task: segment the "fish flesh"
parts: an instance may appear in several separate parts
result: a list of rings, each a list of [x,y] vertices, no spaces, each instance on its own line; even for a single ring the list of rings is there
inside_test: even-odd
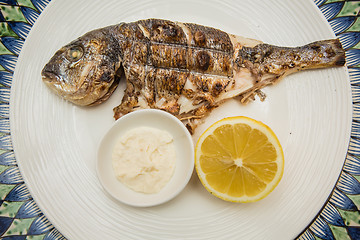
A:
[[[235,35],[210,27],[189,23],[183,23],[160,19],[147,19],[129,23],[122,23],[94,30],[87,33],[58,50],[42,70],[42,79],[54,92],[76,105],[85,106],[97,105],[107,100],[117,87],[123,74],[126,79],[126,88],[120,104],[114,108],[114,118],[117,119],[124,115],[137,109],[154,108],[164,110],[185,121],[189,131],[193,132],[198,122],[227,99],[236,98],[244,104],[259,96],[262,101],[266,96],[260,91],[263,87],[273,84],[285,76],[304,69],[345,66],[345,52],[338,39],[321,40],[298,47],[280,47],[264,43],[260,41]]]

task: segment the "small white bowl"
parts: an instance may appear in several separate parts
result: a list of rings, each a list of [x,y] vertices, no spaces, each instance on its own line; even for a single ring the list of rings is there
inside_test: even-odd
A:
[[[194,167],[194,149],[192,137],[182,122],[174,116],[162,110],[148,109],[136,111],[125,115],[115,122],[105,135],[101,141],[98,149],[97,160],[97,171],[98,177],[104,189],[113,197],[121,202],[132,206],[141,207],[146,207],[158,205],[169,201],[181,192],[187,184],[192,175]],[[176,161],[174,173],[172,177],[169,181],[158,193],[150,194],[141,193],[130,189],[119,181],[115,175],[112,166],[112,152],[114,147],[120,136],[129,130],[142,126],[151,127],[167,131],[173,136],[176,154]]]

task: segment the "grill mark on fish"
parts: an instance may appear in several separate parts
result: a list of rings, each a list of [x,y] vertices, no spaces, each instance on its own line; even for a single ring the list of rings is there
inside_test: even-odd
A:
[[[229,83],[229,79],[225,79],[226,83],[216,83],[213,88],[208,79],[216,79],[220,76],[232,76],[231,67],[227,66],[232,64],[231,59],[233,53],[233,49],[225,46],[224,40],[215,39],[214,42],[220,42],[215,49],[211,49],[210,46],[205,44],[205,34],[199,34],[198,28],[194,25],[190,25],[195,33],[195,35],[184,25],[174,23],[170,25],[164,25],[164,22],[154,25],[141,21],[135,24],[141,31],[143,36],[137,34],[131,37],[134,46],[141,42],[145,45],[147,54],[143,54],[146,50],[134,55],[147,56],[146,60],[134,62],[132,55],[128,61],[129,65],[125,73],[128,81],[132,82],[139,89],[146,88],[148,106],[152,108],[157,107],[168,111],[176,115],[180,113],[180,107],[176,103],[180,96],[187,81],[191,81],[204,94],[193,94],[194,106],[198,105],[203,101],[214,102],[213,97],[218,95]],[[142,74],[131,72],[130,67],[131,64],[135,70],[137,62],[141,62],[145,64],[141,68]],[[122,108],[120,105],[116,111],[121,115],[125,114],[129,111],[128,107]],[[124,106],[128,106],[130,102],[134,102],[132,97],[127,102],[126,97],[132,94],[126,94],[122,101]],[[171,102],[167,105],[165,104],[155,105],[160,98],[164,103]],[[138,82],[146,82],[147,86],[136,84]],[[155,32],[150,36],[148,32]],[[228,43],[232,42],[228,36]],[[130,35],[124,34],[128,39]],[[160,75],[162,79],[155,78]],[[133,48],[133,53],[138,51]],[[160,36],[163,32],[164,38]],[[221,62],[212,60],[212,59],[219,60]],[[132,25],[132,29],[137,28]],[[223,49],[229,53],[224,53]],[[209,55],[208,50],[212,51]]]
[[[139,41],[139,34],[137,30],[133,30],[136,34],[137,37],[129,35],[128,33],[119,36],[119,38],[128,39],[137,44],[139,43],[148,46],[151,51],[147,53],[148,58],[153,59],[153,61],[147,61],[147,64],[162,67],[167,67],[165,66],[159,66],[157,63],[171,64],[171,61],[178,65],[173,66],[172,68],[179,68],[191,70],[196,69],[196,67],[200,66],[200,70],[206,71],[210,61],[210,58],[218,60],[227,57],[229,62],[233,55],[233,50],[228,47],[225,50],[226,56],[221,48],[224,43],[215,45],[215,49],[210,46],[199,46],[195,44],[196,40],[191,40],[191,36],[185,37],[188,40],[174,41],[172,39],[173,35],[181,29],[184,34],[181,33],[181,36],[188,36],[183,32],[187,32],[186,27],[186,25],[174,23],[170,26],[178,26],[177,31],[171,31],[169,26],[167,32],[174,34],[170,36],[166,34],[168,41],[164,40],[160,41],[159,33],[154,36],[150,39],[148,37],[144,40],[145,35],[144,32],[148,32],[151,30],[144,28],[144,21],[132,23],[138,26],[142,33],[142,35]],[[158,57],[160,50],[176,54],[178,51],[177,55],[164,54],[163,58],[154,63],[154,57]],[[220,75],[231,74],[231,67],[228,67],[224,62],[217,64],[224,65],[225,74],[221,71],[216,72]],[[227,42],[228,46],[231,42],[229,36],[226,34],[228,39]],[[153,28],[164,26],[161,24],[156,24]],[[213,57],[208,54],[210,50],[215,56]],[[177,56],[181,57],[181,59],[173,59]],[[196,58],[196,63],[192,60]],[[208,60],[204,62],[204,58]],[[134,29],[133,25],[131,29]],[[190,41],[191,45],[188,45]],[[185,65],[184,60],[187,64]],[[150,24],[148,23],[148,28]]]
[[[114,108],[114,115],[116,119],[129,112],[143,108],[155,108],[162,109],[171,113],[180,119],[189,121],[188,127],[192,132],[196,126],[195,122],[205,116],[227,99],[237,97],[244,103],[251,101],[257,94],[262,101],[266,97],[260,90],[265,86],[273,84],[288,74],[305,69],[341,66],[345,65],[345,53],[338,39],[318,41],[299,47],[281,47],[265,44],[260,41],[226,33],[220,30],[191,23],[183,23],[157,19],[148,19],[130,23],[124,23],[92,31],[88,33],[59,50],[44,68],[42,73],[44,81],[48,86],[61,96],[79,105],[96,105],[106,100],[115,89],[123,72],[126,78],[126,88],[120,105]],[[72,63],[66,56],[70,48],[75,46],[75,50],[83,51],[71,56],[82,56]],[[85,75],[86,66],[95,66]]]

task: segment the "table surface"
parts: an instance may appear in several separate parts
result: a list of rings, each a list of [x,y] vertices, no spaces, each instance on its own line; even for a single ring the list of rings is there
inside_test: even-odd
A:
[[[35,203],[22,178],[16,162],[12,146],[9,119],[9,106],[11,82],[17,59],[27,35],[38,17],[51,0],[0,0],[0,239],[30,239],[34,240],[47,239],[66,239],[47,219]],[[299,234],[298,239],[360,239],[360,118],[360,22],[359,17],[360,1],[330,0],[314,0],[316,4],[329,22],[335,33],[342,43],[347,52],[347,63],[349,71],[353,95],[353,124],[348,154],[345,160],[344,167],[338,182],[328,200],[317,216],[305,231]]]

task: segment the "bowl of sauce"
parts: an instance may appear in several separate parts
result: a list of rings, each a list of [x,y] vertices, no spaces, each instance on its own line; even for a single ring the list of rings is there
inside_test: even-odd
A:
[[[128,114],[117,120],[114,124],[106,133],[100,142],[97,155],[97,172],[99,180],[104,189],[114,198],[125,204],[137,207],[148,207],[158,205],[166,202],[177,196],[185,187],[189,181],[192,175],[194,167],[194,148],[192,136],[181,121],[174,116],[162,110],[150,109],[136,111]]]

